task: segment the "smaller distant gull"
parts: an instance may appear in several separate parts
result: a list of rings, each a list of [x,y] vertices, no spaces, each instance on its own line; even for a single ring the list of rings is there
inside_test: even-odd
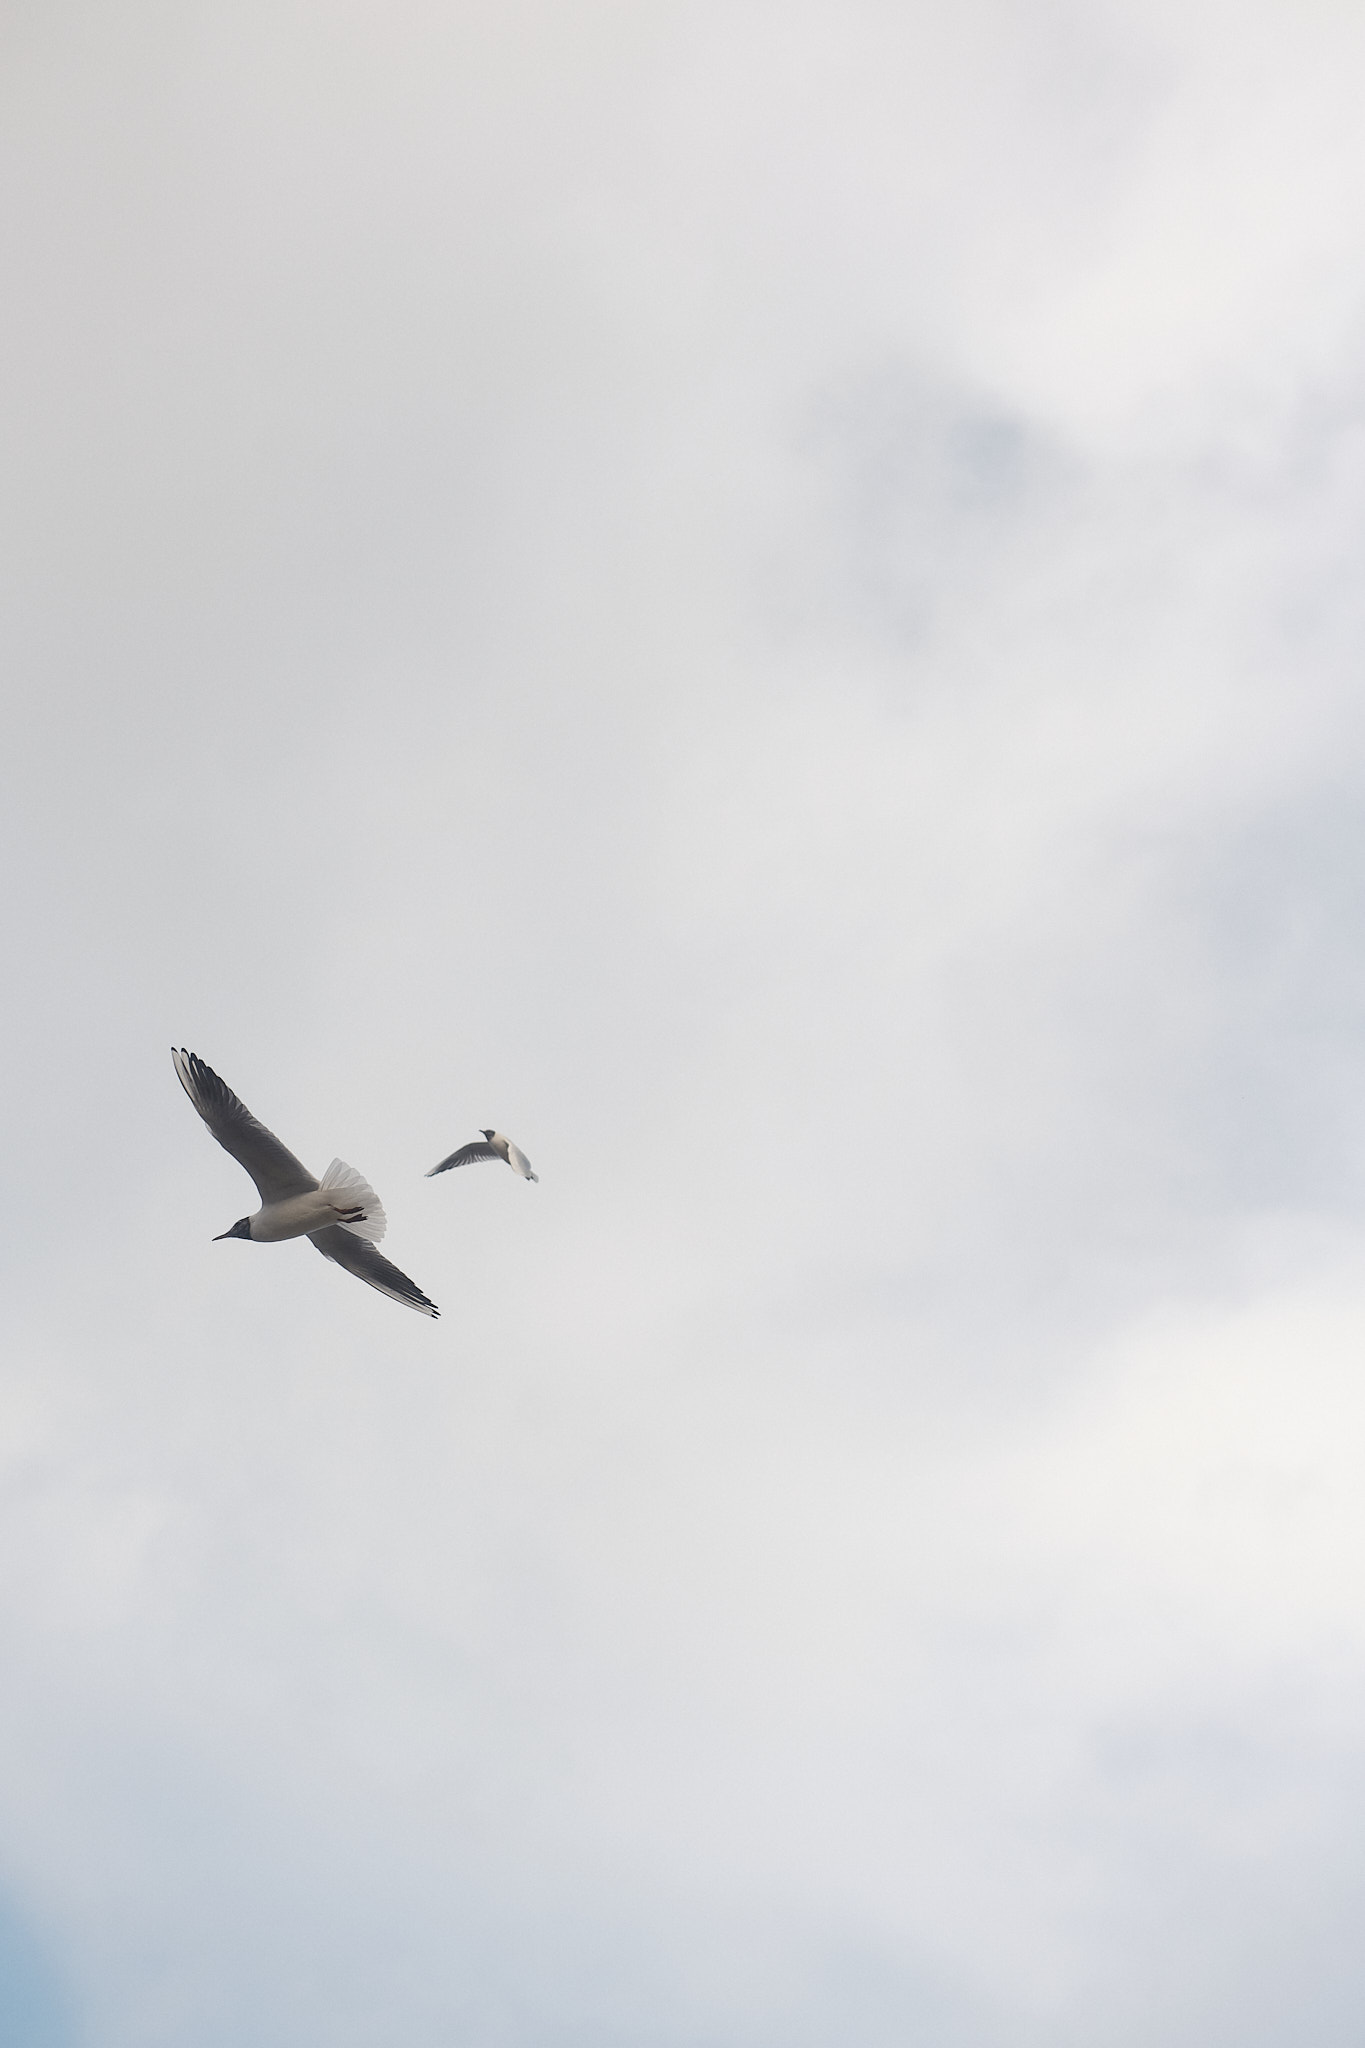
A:
[[[456,1167],[480,1161],[501,1159],[510,1165],[514,1171],[529,1181],[538,1181],[538,1176],[532,1169],[529,1161],[516,1145],[505,1136],[490,1129],[482,1132],[484,1142],[471,1142],[454,1152],[428,1171],[427,1178]]]
[[[223,1237],[270,1243],[306,1235],[321,1253],[384,1294],[433,1318],[440,1312],[418,1287],[374,1249],[387,1230],[384,1209],[363,1176],[340,1160],[332,1160],[320,1183],[246,1108],[225,1083],[198,1056],[172,1048],[173,1063],[184,1090],[216,1140],[248,1171],[260,1194],[262,1206],[254,1215],[239,1220]]]

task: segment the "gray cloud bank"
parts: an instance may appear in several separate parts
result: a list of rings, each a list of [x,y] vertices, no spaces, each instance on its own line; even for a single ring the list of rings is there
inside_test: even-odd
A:
[[[1362,820],[1362,24],[1329,5],[822,5],[50,7],[8,13],[0,171],[10,312],[3,344],[5,1275],[0,1391],[0,2013],[23,2048],[380,2048],[659,2048],[1355,2046],[1365,2000],[1357,1934],[1365,1693]],[[315,1169],[340,1152],[379,1188],[395,1257],[442,1306],[436,1327],[355,1286],[304,1249],[209,1244],[248,1204],[175,1086],[169,1044],[196,1048]],[[514,1132],[542,1177],[421,1175],[484,1123]]]

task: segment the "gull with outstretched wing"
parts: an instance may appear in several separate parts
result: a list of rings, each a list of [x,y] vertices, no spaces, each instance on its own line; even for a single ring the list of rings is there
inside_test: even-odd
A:
[[[489,1129],[482,1132],[483,1142],[473,1141],[458,1149],[429,1171],[426,1177],[431,1177],[456,1167],[485,1160],[501,1160],[509,1164],[515,1172],[528,1181],[538,1181],[538,1175],[533,1171],[527,1158],[513,1142],[499,1132]]]
[[[384,1294],[433,1318],[440,1312],[422,1291],[375,1249],[387,1229],[384,1209],[361,1173],[335,1158],[320,1181],[253,1115],[213,1070],[194,1054],[172,1048],[172,1061],[185,1092],[216,1140],[246,1169],[260,1193],[261,1208],[219,1236],[257,1242],[276,1242],[306,1235],[321,1253]]]

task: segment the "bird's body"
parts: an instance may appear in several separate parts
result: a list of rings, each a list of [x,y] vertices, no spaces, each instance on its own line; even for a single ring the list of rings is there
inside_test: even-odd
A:
[[[419,1288],[374,1249],[387,1230],[383,1207],[363,1176],[340,1160],[333,1160],[319,1181],[253,1116],[213,1070],[195,1055],[172,1049],[173,1063],[185,1092],[217,1141],[249,1172],[261,1197],[261,1208],[221,1236],[257,1242],[279,1242],[306,1235],[322,1254],[389,1296],[434,1318],[439,1312]]]
[[[378,1198],[361,1175],[340,1160],[332,1160],[322,1179],[310,1188],[264,1200],[261,1209],[228,1234],[244,1236],[254,1242],[281,1242],[339,1224],[372,1243],[379,1243],[386,1233],[387,1219]]]
[[[538,1181],[538,1176],[532,1169],[529,1161],[516,1145],[502,1134],[490,1129],[482,1132],[483,1142],[474,1141],[460,1148],[428,1172],[427,1178],[456,1167],[485,1160],[501,1160],[509,1164],[515,1172],[528,1181]]]
[[[291,1196],[277,1202],[264,1204],[255,1215],[247,1219],[250,1239],[257,1242],[279,1242],[305,1235],[344,1220],[331,1199],[320,1188],[315,1192]]]

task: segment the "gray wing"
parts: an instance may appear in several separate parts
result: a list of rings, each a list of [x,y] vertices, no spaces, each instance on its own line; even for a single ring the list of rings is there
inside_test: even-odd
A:
[[[431,1169],[425,1177],[430,1177],[455,1167],[483,1160],[499,1160],[502,1156],[484,1141],[476,1141],[466,1145],[450,1155],[439,1164]]]
[[[172,1048],[172,1061],[185,1092],[218,1143],[249,1172],[265,1204],[318,1188],[318,1181],[252,1114],[212,1069],[194,1054]]]
[[[331,1225],[310,1234],[310,1240],[323,1256],[337,1263],[382,1293],[433,1318],[439,1317],[439,1310],[413,1282],[380,1254],[372,1244],[341,1225]]]

